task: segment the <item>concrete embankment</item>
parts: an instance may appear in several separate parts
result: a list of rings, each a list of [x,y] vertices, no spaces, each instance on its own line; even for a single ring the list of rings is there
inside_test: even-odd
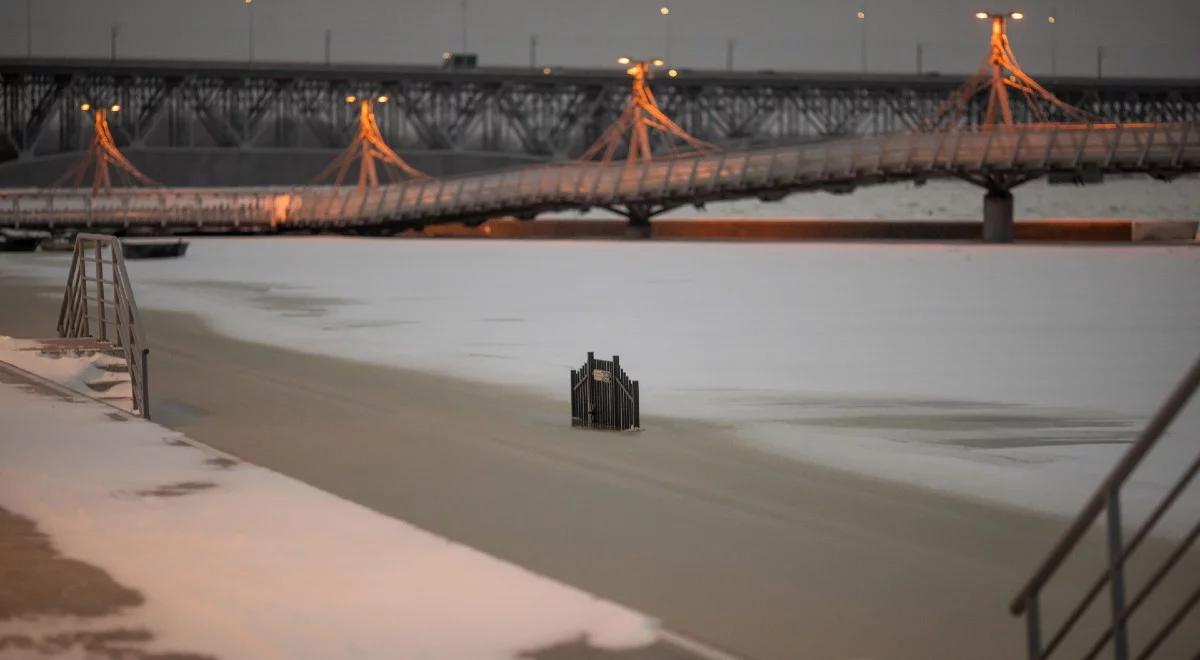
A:
[[[785,219],[684,219],[652,222],[650,238],[668,240],[824,241],[867,240],[976,241],[982,239],[982,223],[969,221],[929,221]],[[1198,221],[1069,218],[1016,221],[1014,238],[1019,241],[1069,242],[1112,242],[1195,241]],[[477,227],[467,227],[459,224],[431,225],[418,234],[404,234],[408,236],[523,239],[623,238],[626,233],[626,221],[617,219],[589,220],[550,219],[527,221],[505,218],[491,220]]]

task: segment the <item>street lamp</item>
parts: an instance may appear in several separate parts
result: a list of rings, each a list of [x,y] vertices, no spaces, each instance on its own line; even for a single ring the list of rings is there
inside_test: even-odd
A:
[[[1057,75],[1057,20],[1056,11],[1046,18],[1049,25],[1051,45],[1050,47],[1051,67],[1051,71],[1052,75]]]
[[[86,112],[90,111],[91,107],[90,103],[85,102],[80,105],[80,110],[84,112]]]
[[[247,9],[248,31],[248,62],[253,63],[255,55],[255,38],[254,11],[253,0],[242,0]]]
[[[669,7],[664,5],[660,7],[659,12],[664,18],[664,55],[666,60],[670,61],[671,57],[671,12]]]
[[[120,112],[121,110],[121,105],[119,104],[113,104],[109,109],[113,112]]]
[[[861,68],[863,73],[868,72],[868,57],[866,27],[866,13],[864,9],[859,9],[856,13],[856,17],[860,25],[860,46]]]

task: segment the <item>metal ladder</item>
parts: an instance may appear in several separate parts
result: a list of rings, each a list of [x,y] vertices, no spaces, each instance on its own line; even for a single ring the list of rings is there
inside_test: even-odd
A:
[[[134,410],[145,419],[150,419],[148,376],[148,348],[126,269],[120,240],[113,236],[94,234],[77,234],[57,327],[59,337],[90,339],[95,350],[122,354],[130,377]]]

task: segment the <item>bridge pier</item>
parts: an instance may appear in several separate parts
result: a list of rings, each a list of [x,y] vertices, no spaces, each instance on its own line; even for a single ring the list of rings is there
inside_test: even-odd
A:
[[[989,243],[1005,243],[1012,242],[1014,238],[1014,222],[1013,197],[1010,189],[996,188],[988,190],[984,197],[983,214],[983,241]]]
[[[651,238],[652,228],[649,215],[643,214],[629,214],[625,230],[625,238],[630,239],[647,239]]]

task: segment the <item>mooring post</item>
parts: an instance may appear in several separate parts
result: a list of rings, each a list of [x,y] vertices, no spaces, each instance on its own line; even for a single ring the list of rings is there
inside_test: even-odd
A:
[[[619,361],[619,356],[613,354],[613,365],[611,377],[611,387],[613,394],[615,419],[613,420],[618,428],[624,428],[622,411],[623,397],[621,391],[621,382],[620,377],[621,371]]]
[[[1003,243],[1012,242],[1014,238],[1014,218],[1012,193],[1006,189],[989,189],[984,198],[983,215],[983,241],[990,243]]]

